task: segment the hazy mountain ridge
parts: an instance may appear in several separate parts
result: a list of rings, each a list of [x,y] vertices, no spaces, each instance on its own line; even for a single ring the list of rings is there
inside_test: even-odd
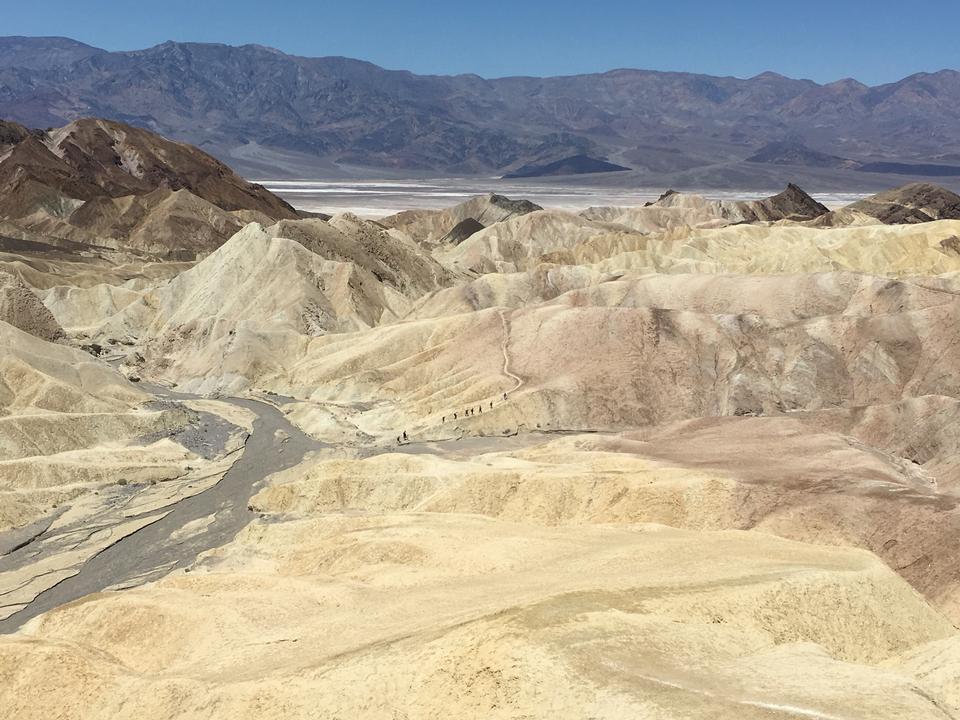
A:
[[[743,161],[768,144],[800,136],[815,152],[861,162],[941,163],[960,153],[960,73],[951,70],[914,75],[894,83],[870,88],[851,79],[823,85],[767,73],[749,79],[623,69],[599,74],[549,78],[513,77],[488,80],[475,75],[422,76],[339,57],[303,58],[255,45],[237,46],[169,42],[141,51],[105,52],[65,39],[3,37],[0,41],[0,114],[29,126],[59,125],[82,115],[112,118],[145,127],[201,146],[248,172],[275,166],[300,167],[329,163],[402,171],[434,171],[450,173],[507,172],[532,163],[547,163],[585,153],[642,171],[668,173]]]

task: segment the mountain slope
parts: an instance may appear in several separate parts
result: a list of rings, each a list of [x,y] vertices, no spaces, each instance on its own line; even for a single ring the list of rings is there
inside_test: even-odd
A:
[[[0,68],[9,66],[37,70],[49,70],[69,66],[75,62],[106,52],[69,38],[55,37],[35,37],[11,36],[0,38]]]
[[[0,270],[0,321],[8,324],[18,329],[47,341],[53,342],[61,338],[65,333],[50,311],[32,291],[18,278]]]
[[[145,194],[161,186],[176,190],[183,189],[228,211],[244,209],[258,211],[277,218],[297,217],[291,207],[261,187],[247,182],[217,160],[196,148],[169,140],[152,132],[119,123],[96,119],[83,119],[41,136],[29,135],[21,140],[0,163],[0,185],[5,189],[18,187],[29,181],[45,185],[71,198],[84,201],[101,196],[116,197]],[[15,216],[17,209],[6,204],[6,215]],[[32,208],[22,208],[21,212],[29,213]]]
[[[6,142],[6,152],[0,154],[0,215],[27,232],[88,245],[161,255],[170,259],[191,259],[216,248],[249,221],[272,221],[299,217],[293,208],[261,186],[249,183],[216,159],[194,147],[169,140],[144,129],[98,119],[82,119],[48,132],[30,131],[12,122],[0,126],[0,142]]]
[[[953,220],[960,219],[960,196],[950,191],[932,184],[918,183],[880,193],[850,205],[847,209],[868,214],[887,224],[897,224],[934,221],[946,219]]]
[[[119,337],[141,342],[142,360],[151,374],[173,376],[186,387],[235,392],[247,388],[250,378],[279,370],[288,359],[301,353],[312,336],[361,330],[400,318],[409,310],[412,300],[436,288],[447,276],[442,267],[427,258],[415,258],[414,247],[362,226],[363,222],[351,216],[337,216],[328,225],[321,220],[283,221],[266,230],[252,222],[201,262],[122,308],[92,333],[101,343]]]
[[[508,173],[527,165],[547,165],[571,156],[607,157],[613,164],[647,168],[650,173],[677,173],[727,164],[757,179],[757,165],[742,161],[786,137],[808,137],[818,148],[814,164],[834,165],[840,157],[856,162],[935,163],[960,152],[960,74],[950,71],[912,76],[895,83],[871,88],[850,80],[822,86],[768,72],[750,79],[624,69],[594,75],[485,79],[475,76],[420,76],[345,58],[304,58],[261,47],[169,42],[149,49],[129,52],[104,52],[64,40],[0,38],[0,114],[32,127],[54,125],[91,114],[142,126],[198,145],[250,172],[299,173],[320,166],[333,173],[337,165],[404,172]],[[832,172],[860,173],[826,166]]]

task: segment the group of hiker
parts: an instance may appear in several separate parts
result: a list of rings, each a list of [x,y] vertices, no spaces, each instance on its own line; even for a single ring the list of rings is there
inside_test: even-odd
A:
[[[454,412],[451,419],[456,420],[460,417],[466,417],[475,416],[477,413],[482,414],[483,410],[483,405],[481,404],[475,407],[466,408],[462,413]],[[397,437],[397,444],[400,445],[408,441],[408,437],[405,430],[401,435]],[[504,402],[508,399],[508,393],[504,392],[502,398]],[[492,410],[494,405],[493,401],[489,401],[489,409]],[[445,423],[448,417],[445,414],[440,422]]]
[[[483,410],[482,404],[475,408],[471,407],[462,412],[462,416],[465,417],[473,416],[478,413],[482,414]],[[457,412],[452,413],[452,419],[456,420],[459,416]],[[493,409],[494,401],[489,401],[489,409]],[[503,395],[503,400],[506,401],[509,395],[505,392]],[[446,423],[447,416],[442,416],[442,423]]]

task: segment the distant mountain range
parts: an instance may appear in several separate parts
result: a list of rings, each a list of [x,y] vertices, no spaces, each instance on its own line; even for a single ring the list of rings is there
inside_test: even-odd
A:
[[[420,76],[341,57],[305,58],[254,45],[236,46],[168,42],[142,51],[108,52],[63,38],[0,38],[0,117],[43,129],[88,116],[119,120],[197,145],[251,176],[507,175],[529,167],[598,168],[609,162],[632,170],[603,174],[610,182],[743,187],[793,179],[821,186],[889,186],[895,182],[884,176],[960,178],[960,73],[948,69],[872,88],[850,79],[824,85],[767,73],[748,79],[638,70],[615,70],[600,74],[548,78],[514,77],[489,80],[474,75]]]

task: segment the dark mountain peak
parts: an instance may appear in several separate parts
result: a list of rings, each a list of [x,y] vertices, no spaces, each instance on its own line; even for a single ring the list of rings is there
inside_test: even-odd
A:
[[[14,122],[0,120],[0,152],[4,147],[16,144],[23,140],[32,133],[30,130],[24,126]]]
[[[799,186],[791,182],[784,191],[768,199],[771,206],[779,208],[784,211],[785,216],[789,217],[790,215],[808,217],[815,217],[828,213],[829,209],[817,201]]]
[[[797,221],[807,221],[816,219],[829,213],[829,209],[814,199],[801,188],[794,183],[790,183],[784,191],[773,196],[757,201],[743,201],[736,203],[745,221],[752,222],[760,221],[773,222],[784,220]]]
[[[839,168],[846,167],[852,164],[848,159],[828,154],[809,148],[799,136],[792,136],[781,140],[766,144],[745,160],[749,162],[777,165],[792,165],[810,167],[822,167]]]
[[[504,178],[521,178],[588,174],[627,171],[629,168],[583,154],[579,154],[544,164],[535,164],[525,165],[505,175]]]
[[[25,136],[17,125],[8,124],[11,134],[22,138],[0,157],[0,218],[23,233],[42,232],[45,237],[68,238],[79,247],[95,248],[105,244],[149,257],[192,259],[216,249],[248,221],[266,223],[299,217],[294,209],[262,187],[248,182],[214,158],[196,148],[120,122],[86,118],[48,132],[28,131]]]
[[[871,216],[885,223],[890,224],[916,223],[947,219],[960,219],[960,195],[935,184],[922,182],[910,184],[874,195],[852,204],[847,208]]]
[[[656,202],[646,204],[668,208],[686,207],[691,201],[696,205],[711,205],[720,216],[735,222],[774,222],[783,220],[800,221],[811,220],[829,212],[827,208],[815,200],[796,184],[790,183],[783,192],[763,199],[747,201],[711,200],[698,195],[682,193],[671,189],[662,194]]]
[[[874,195],[871,199],[879,201],[892,201],[919,206],[928,206],[942,204],[951,207],[960,205],[960,195],[954,192],[933,183],[925,182],[915,182]]]
[[[29,133],[21,139],[0,163],[0,193],[28,181],[73,200],[84,201],[103,196],[110,198],[147,194],[160,187],[174,191],[184,189],[224,210],[254,210],[276,219],[296,217],[296,212],[287,204],[261,187],[247,182],[213,157],[191,146],[169,140],[149,131],[113,121],[90,118],[78,120],[48,134]],[[11,216],[26,215],[33,211],[32,199],[26,198],[19,209],[7,206],[6,213]]]
[[[490,193],[488,197],[491,205],[508,212],[517,215],[525,214],[543,209],[542,207],[526,199],[512,199],[505,196],[494,193]]]
[[[51,134],[52,139],[63,158],[71,164],[81,176],[94,182],[113,197],[148,192],[158,187],[167,187],[172,190],[185,189],[225,210],[256,210],[276,219],[297,217],[293,208],[261,187],[248,182],[234,173],[229,167],[195,147],[170,140],[150,131],[115,121],[89,118],[78,120]]]

